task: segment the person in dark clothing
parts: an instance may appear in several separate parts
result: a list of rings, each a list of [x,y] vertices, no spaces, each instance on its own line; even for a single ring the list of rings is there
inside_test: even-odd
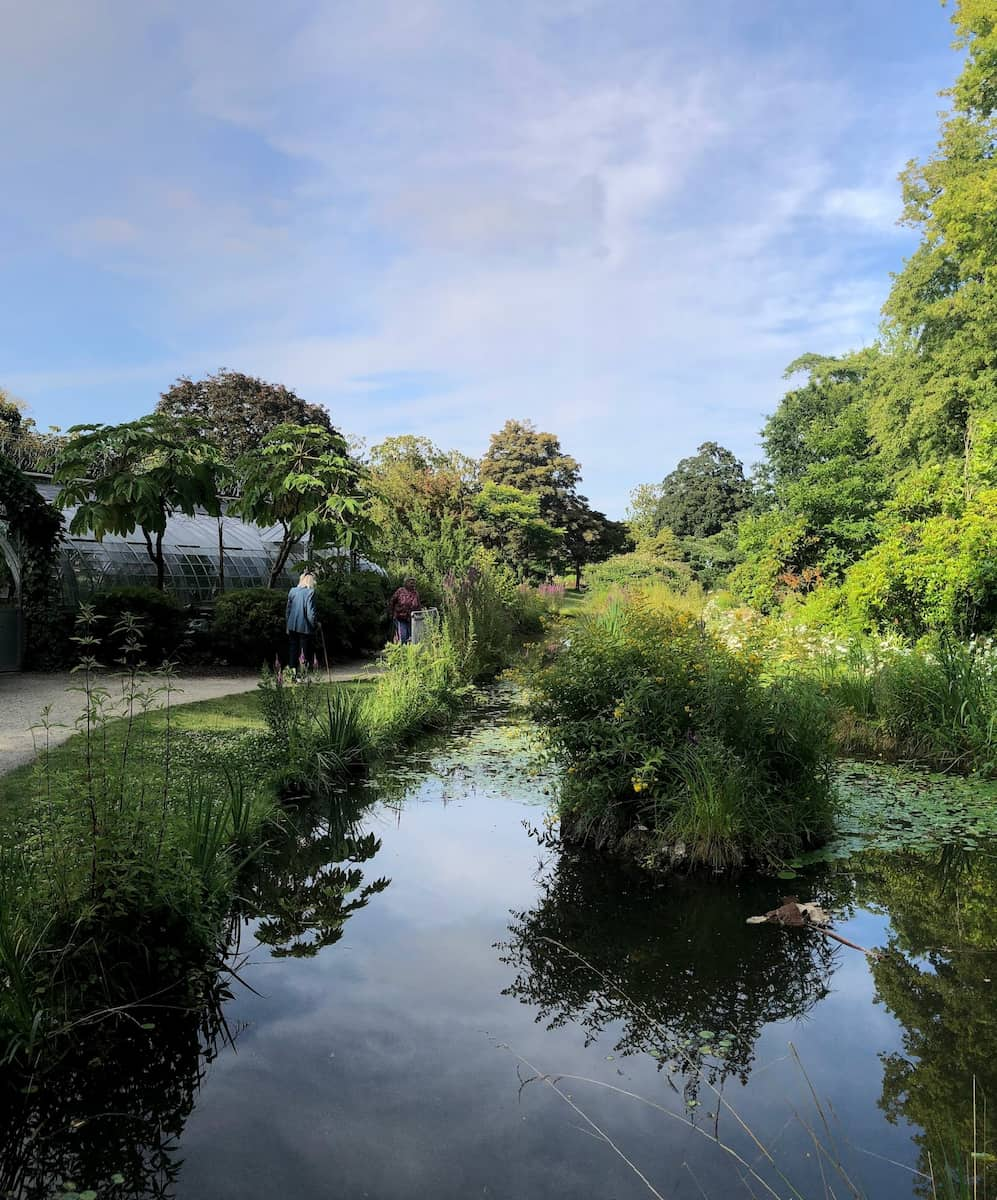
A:
[[[415,579],[409,577],[404,580],[403,585],[394,592],[389,602],[389,612],[395,624],[395,641],[405,644],[411,641],[412,623],[412,613],[422,607]]]
[[[289,644],[289,666],[292,671],[305,671],[311,660],[312,641],[317,624],[317,616],[315,596],[315,578],[311,573],[305,572],[300,576],[298,585],[289,590],[286,609],[286,627]]]

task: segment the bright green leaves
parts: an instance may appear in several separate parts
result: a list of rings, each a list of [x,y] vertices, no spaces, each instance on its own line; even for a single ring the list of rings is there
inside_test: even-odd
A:
[[[235,467],[241,483],[241,494],[231,508],[233,513],[261,525],[280,524],[283,533],[271,570],[271,587],[280,576],[295,545],[307,539],[314,549],[333,544],[346,548],[355,546],[365,527],[365,504],[361,490],[362,472],[359,465],[349,454],[343,436],[318,426],[279,425],[263,436],[258,448],[241,456]]]

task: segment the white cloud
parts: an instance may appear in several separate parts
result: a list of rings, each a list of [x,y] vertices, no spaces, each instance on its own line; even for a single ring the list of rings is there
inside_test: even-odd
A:
[[[341,424],[374,438],[405,427],[478,453],[507,415],[530,416],[555,430],[586,467],[586,491],[617,512],[634,481],[659,477],[700,441],[715,435],[749,458],[762,415],[778,398],[784,364],[805,350],[839,352],[871,337],[888,280],[882,266],[868,263],[869,238],[891,231],[897,190],[865,170],[871,151],[842,154],[866,112],[840,79],[815,69],[802,43],[784,50],[704,40],[677,4],[652,10],[577,0],[483,8],[445,0],[375,0],[361,7],[305,0],[290,8],[229,0],[143,9],[102,0],[90,25],[65,12],[66,27],[16,16],[13,43],[31,66],[11,74],[27,118],[9,162],[43,150],[36,195],[14,214],[40,249],[68,252],[99,280],[115,279],[135,296],[127,320],[158,347],[148,365],[172,364],[157,384],[224,364],[276,378],[330,405]],[[72,374],[71,360],[19,365],[19,386]],[[411,393],[376,382],[401,375],[439,382]],[[64,68],[51,98],[36,80],[46,60]],[[66,169],[67,157],[81,184],[61,191],[44,183]],[[71,109],[67,133],[49,120],[56,108]]]
[[[837,188],[827,192],[820,211],[827,217],[871,227],[880,232],[885,232],[892,228],[896,229],[902,205],[898,183],[892,182],[887,185]]]

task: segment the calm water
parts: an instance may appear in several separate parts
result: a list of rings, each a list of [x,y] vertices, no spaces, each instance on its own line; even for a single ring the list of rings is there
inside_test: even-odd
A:
[[[964,1143],[972,1136],[972,1075],[982,1091],[996,1082],[997,1012],[992,1002],[997,872],[989,856],[870,854],[849,863],[811,868],[790,884],[774,879],[650,882],[597,861],[544,849],[523,825],[542,825],[545,781],[526,776],[517,732],[497,718],[377,781],[355,821],[348,800],[305,819],[281,862],[248,893],[240,931],[239,983],[221,1009],[232,1041],[212,1015],[136,1035],[127,1060],[113,1065],[114,1086],[99,1083],[108,1064],[92,1063],[65,1114],[91,1177],[72,1181],[103,1196],[175,1195],[181,1198],[293,1198],[648,1197],[638,1169],[662,1197],[721,1198],[768,1194],[713,1137],[739,1153],[782,1196],[852,1195],[825,1159],[826,1193],[814,1139],[825,1145],[865,1196],[881,1200],[931,1193],[912,1171],[927,1165],[923,1134]],[[745,918],[775,906],[786,887],[833,909],[838,931],[864,946],[890,948],[879,962],[809,932],[745,925]],[[766,1161],[739,1121],[769,1149],[776,1166]]]

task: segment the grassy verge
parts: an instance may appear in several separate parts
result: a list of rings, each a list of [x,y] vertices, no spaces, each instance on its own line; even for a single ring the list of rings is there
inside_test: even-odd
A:
[[[525,621],[536,619],[538,599],[486,564],[463,579],[448,579],[442,622],[421,645],[387,647],[384,672],[371,683],[329,686],[265,672],[256,693],[176,707],[177,684],[168,668],[150,675],[127,665],[115,680],[99,674],[92,653],[95,642],[85,625],[76,640],[81,650],[79,734],[53,746],[42,718],[37,762],[0,781],[0,1059],[38,1062],[63,1034],[99,1013],[128,1014],[150,996],[170,992],[172,1003],[197,1002],[183,991],[217,971],[228,945],[228,922],[250,863],[278,841],[289,817],[280,800],[325,800],[375,757],[393,752],[424,730],[442,728],[469,701],[477,680],[491,677],[509,661]],[[126,615],[118,629],[125,663],[141,656],[141,641],[136,623]]]

